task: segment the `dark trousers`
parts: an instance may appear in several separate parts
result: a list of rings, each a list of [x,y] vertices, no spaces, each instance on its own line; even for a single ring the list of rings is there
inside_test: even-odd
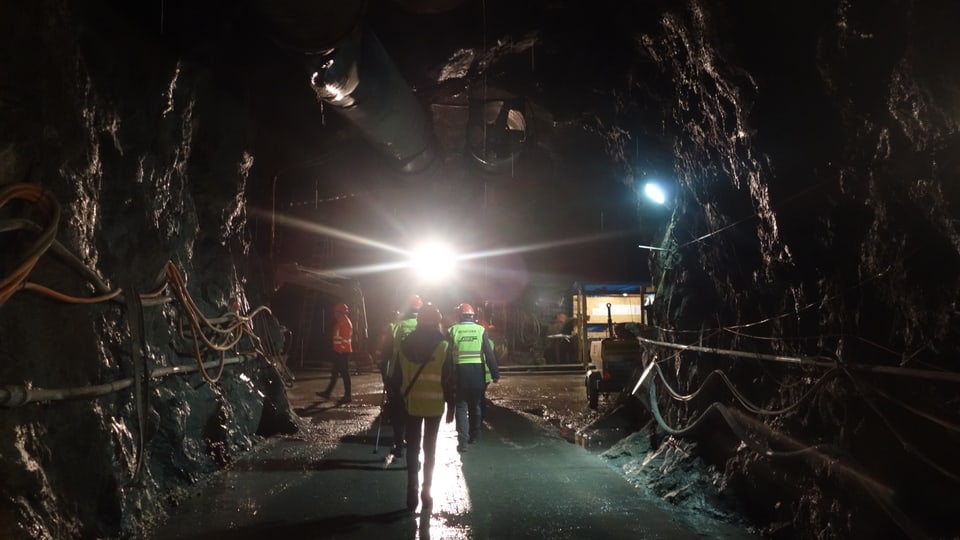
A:
[[[483,398],[484,388],[466,388],[457,391],[455,412],[456,418],[456,426],[458,437],[458,445],[463,446],[470,442],[475,442],[479,437],[482,422],[481,411],[481,401]]]
[[[344,385],[344,397],[347,398],[351,397],[351,380],[349,370],[349,360],[351,353],[335,353],[331,375],[328,385],[324,393],[329,395],[336,385],[338,378],[342,376]]]
[[[407,494],[407,508],[415,507],[420,486],[418,475],[420,468],[420,458],[421,444],[424,455],[422,493],[424,497],[429,497],[435,463],[438,434],[442,416],[428,417],[408,416],[406,423],[407,447],[407,469],[408,473]]]
[[[486,401],[486,391],[490,383],[486,383],[480,400],[480,417],[481,423],[486,417],[487,412],[486,409],[487,405]]]

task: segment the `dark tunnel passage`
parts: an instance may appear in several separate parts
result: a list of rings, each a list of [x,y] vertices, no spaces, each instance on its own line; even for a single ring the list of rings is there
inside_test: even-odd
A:
[[[941,0],[823,0],[786,4],[731,0],[581,1],[431,0],[150,2],[41,0],[0,6],[0,486],[0,538],[135,538],[162,522],[192,491],[278,439],[301,437],[324,448],[310,414],[331,414],[320,401],[304,406],[305,380],[336,365],[337,312],[349,311],[352,327],[350,368],[370,392],[354,404],[356,436],[376,405],[380,370],[393,344],[384,331],[415,293],[439,308],[445,329],[456,322],[461,304],[472,305],[504,370],[564,369],[583,404],[554,423],[573,440],[612,424],[648,467],[630,480],[679,513],[697,500],[725,500],[744,529],[764,538],[956,538],[960,503],[960,371],[957,366],[960,289],[960,64],[959,4]],[[537,409],[514,393],[495,394],[500,416]],[[706,480],[673,486],[669,469]],[[601,519],[567,534],[601,534]],[[490,511],[513,517],[515,509],[490,502]]]

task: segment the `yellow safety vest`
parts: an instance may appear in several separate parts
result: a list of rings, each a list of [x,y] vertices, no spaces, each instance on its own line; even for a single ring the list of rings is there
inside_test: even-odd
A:
[[[425,364],[421,371],[421,366],[410,361],[402,354],[400,362],[403,382],[402,391],[406,393],[404,400],[407,412],[410,416],[427,417],[435,417],[442,416],[444,412],[444,399],[442,383],[442,370],[448,348],[448,342],[444,340],[437,345],[432,354],[430,361]]]

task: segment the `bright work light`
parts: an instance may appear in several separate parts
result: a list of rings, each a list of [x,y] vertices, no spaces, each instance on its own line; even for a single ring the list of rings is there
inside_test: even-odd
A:
[[[450,247],[439,242],[431,242],[418,247],[412,252],[410,261],[412,269],[419,275],[428,279],[441,279],[450,275],[456,264],[456,255]]]
[[[656,203],[661,205],[666,202],[666,194],[662,187],[653,182],[647,182],[644,186],[643,190],[646,197]]]

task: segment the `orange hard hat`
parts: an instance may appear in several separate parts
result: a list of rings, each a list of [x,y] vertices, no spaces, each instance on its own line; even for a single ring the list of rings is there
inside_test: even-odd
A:
[[[459,313],[462,315],[475,315],[474,309],[472,305],[468,303],[463,303],[458,306]]]
[[[349,307],[344,303],[339,303],[334,306],[334,312],[337,313],[349,313]]]
[[[437,326],[442,322],[442,315],[438,308],[431,303],[427,303],[419,312],[418,317],[418,327]]]

